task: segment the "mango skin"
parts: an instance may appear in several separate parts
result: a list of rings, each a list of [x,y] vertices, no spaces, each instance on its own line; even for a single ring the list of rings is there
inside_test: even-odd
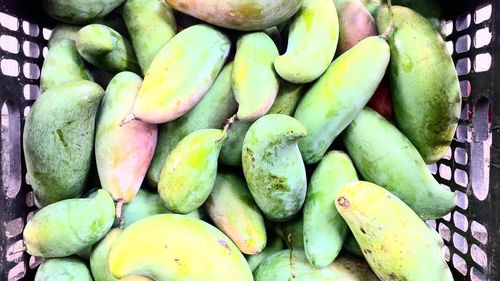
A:
[[[104,17],[124,2],[124,0],[48,0],[43,0],[42,3],[44,11],[50,16],[60,21],[72,24],[85,24]]]
[[[214,28],[203,24],[199,24],[183,30],[166,43],[153,60],[146,74],[133,111],[135,118],[154,124],[164,123],[177,119],[183,115],[200,101],[212,85],[223,66],[229,52],[231,43],[225,35]]]
[[[118,279],[114,278],[112,274],[110,273],[108,263],[109,252],[113,244],[116,240],[119,235],[121,234],[122,230],[117,228],[113,228],[115,229],[110,230],[108,234],[98,243],[92,247],[90,258],[90,266],[92,273],[93,278],[94,276],[95,281],[117,281]]]
[[[304,216],[300,215],[291,220],[281,223],[281,229],[283,237],[285,241],[286,246],[290,249],[295,250],[304,250],[304,222],[303,217]]]
[[[93,281],[92,275],[87,267],[84,262],[78,259],[73,257],[67,258],[46,259],[38,268],[35,276],[34,281],[50,281],[54,280],[61,281]]]
[[[200,207],[206,200],[209,196],[214,186],[217,173],[217,161],[225,136],[221,130],[215,129],[202,129],[194,132],[182,139],[169,156],[165,162],[160,175],[160,179],[158,185],[158,191],[166,206],[170,210],[177,213],[186,214]]]
[[[349,229],[349,233],[343,245],[343,246],[342,250],[348,253],[362,258],[364,257],[363,253],[360,248],[358,243],[350,230]]]
[[[302,0],[259,0],[255,1],[245,0],[238,1],[230,0],[167,0],[168,4],[175,9],[199,19],[215,25],[227,28],[246,31],[257,30],[262,30],[279,24],[289,19],[298,11],[302,4]]]
[[[253,280],[251,271],[245,259],[231,240],[216,228],[202,221],[181,215],[169,214],[163,214],[146,218],[135,223],[126,228],[112,246],[109,258],[110,270],[115,277],[119,278],[129,275],[143,275],[155,280],[199,280],[209,281],[234,280],[249,281]]]
[[[136,196],[133,200],[128,203],[123,205],[122,211],[124,220],[124,228],[125,228],[135,222],[144,218],[158,214],[165,214],[171,212],[165,207],[163,202],[159,195],[159,194],[140,189]]]
[[[381,38],[373,36],[365,39],[335,60],[321,78],[308,90],[298,106],[294,116],[298,120],[307,128],[308,136],[299,141],[299,147],[306,164],[313,164],[319,161],[336,138],[349,124],[369,101],[384,75],[390,58],[389,45]],[[372,55],[377,52],[377,56]]]
[[[366,259],[374,271],[381,280],[406,280],[411,281],[424,280],[435,281],[454,280],[442,254],[443,242],[436,239],[436,235],[405,203],[385,189],[372,183],[364,182],[357,182],[343,186],[338,192],[335,206],[349,226],[360,246]]]
[[[246,134],[243,145],[242,164],[245,177],[250,191],[260,209],[272,221],[286,221],[299,212],[305,200],[307,181],[305,167],[297,144],[298,140],[304,138],[307,134],[305,127],[298,121],[290,116],[279,114],[270,114],[261,118],[252,125]]]
[[[355,168],[348,155],[339,151],[331,151],[325,155],[312,175],[308,188],[307,195],[304,207],[304,247],[307,258],[315,267],[324,267],[331,263],[338,255],[340,251],[348,233],[348,229],[347,225],[336,209],[332,207],[336,199],[336,194],[342,185],[359,180],[358,179]]]
[[[369,108],[365,108],[351,124],[344,133],[344,145],[363,178],[378,185],[382,186],[406,203],[424,220],[441,218],[455,207],[455,197],[453,193],[441,187],[431,174],[419,153],[407,138],[382,116]]]
[[[116,201],[121,200],[126,203],[133,199],[141,186],[153,156],[157,139],[157,125],[148,124],[138,120],[133,120],[125,124],[121,124],[122,120],[132,111],[136,97],[143,81],[138,75],[131,72],[121,72],[114,77],[109,84],[100,107],[96,123],[95,150],[97,169],[102,188],[108,191]]]
[[[231,84],[232,62],[224,67],[211,87],[198,104],[197,104],[183,116],[171,122],[164,124],[159,127],[159,132],[158,141],[153,159],[146,175],[149,184],[155,187],[158,185],[161,169],[165,161],[177,144],[185,137],[196,130],[214,128],[222,128],[227,119],[231,117],[237,110],[237,104],[234,99]]]
[[[461,112],[461,95],[459,83],[454,64],[443,40],[433,28],[430,22],[415,12],[405,7],[393,6],[394,21],[396,28],[393,34],[388,38],[388,42],[391,47],[391,62],[389,70],[390,84],[394,110],[395,120],[400,129],[415,146],[427,164],[435,163],[446,153],[453,138]],[[377,26],[380,32],[388,25],[389,15],[387,8],[381,8],[377,17]]]
[[[171,8],[162,0],[127,0],[123,8],[123,18],[131,38],[132,44],[136,52],[137,58],[143,72],[146,73],[153,59],[163,46],[176,34],[177,26],[175,18]]]
[[[364,261],[347,255],[338,258],[334,262],[323,268],[316,268],[309,264],[306,258],[304,251],[300,250],[284,250],[269,257],[261,263],[254,273],[255,281],[287,281],[291,280],[302,281],[328,281],[332,280],[353,281],[379,281],[379,280]]]
[[[69,199],[54,203],[42,209],[37,213],[27,223],[23,233],[23,237],[28,253],[33,256],[39,256],[45,258],[66,257],[80,252],[97,242],[106,235],[112,226],[115,214],[115,206],[113,200],[109,194],[103,190],[98,190],[96,198],[86,199]]]
[[[53,29],[47,45],[49,49],[58,42],[64,39],[68,39],[72,41],[75,41],[79,30],[80,30],[82,26],[62,23],[58,23]]]
[[[232,87],[234,92],[234,96],[239,105],[237,116],[238,119],[244,122],[252,122],[266,114],[272,106],[279,90],[279,81],[278,76],[274,70],[273,63],[279,55],[278,50],[274,42],[268,35],[263,32],[257,32],[244,35],[238,39],[236,52],[232,76]]]
[[[301,8],[293,20],[289,32],[287,53],[275,59],[274,64],[277,73],[284,79],[293,83],[308,83],[313,81],[320,77],[326,70],[334,57],[339,39],[339,22],[336,9],[332,0],[304,0]]]
[[[266,247],[259,253],[259,254],[247,256],[247,261],[252,271],[253,273],[258,266],[258,265],[268,257],[278,252],[279,252],[285,248],[285,245],[280,237],[276,235],[269,237]]]
[[[23,146],[28,177],[35,195],[35,202],[39,208],[64,199],[80,197],[85,189],[85,182],[90,169],[94,137],[96,111],[105,91],[98,85],[92,82],[83,80],[74,80],[52,87],[37,99],[32,107],[24,128],[23,139]]]

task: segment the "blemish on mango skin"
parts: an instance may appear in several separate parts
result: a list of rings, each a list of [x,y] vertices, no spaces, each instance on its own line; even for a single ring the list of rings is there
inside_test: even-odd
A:
[[[344,197],[339,197],[337,200],[338,204],[343,207],[345,208],[349,208],[350,206],[350,202]]]

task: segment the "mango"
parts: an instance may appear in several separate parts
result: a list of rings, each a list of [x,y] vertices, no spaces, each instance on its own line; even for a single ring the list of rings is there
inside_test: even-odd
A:
[[[304,251],[300,250],[284,250],[269,257],[261,263],[254,273],[255,281],[287,281],[291,280],[298,281],[328,281],[335,280],[358,281],[379,281],[379,280],[364,261],[350,256],[343,256],[335,260],[334,262],[323,268],[314,268],[307,260]]]
[[[49,49],[58,42],[64,39],[68,39],[72,41],[75,41],[79,30],[80,30],[82,26],[62,23],[58,23],[53,29],[49,39],[47,45]]]
[[[303,217],[304,216],[300,215],[291,220],[281,223],[281,229],[286,246],[290,249],[295,250],[299,249],[300,250],[304,250],[304,222]]]
[[[118,228],[114,228],[98,243],[92,247],[90,258],[90,266],[92,273],[93,278],[94,276],[95,281],[117,281],[110,272],[108,262],[109,252],[113,244],[116,240],[119,235],[121,234],[122,230]]]
[[[263,216],[253,199],[244,180],[234,174],[223,172],[218,172],[213,190],[205,204],[208,215],[218,228],[228,236],[235,244],[242,253],[252,255],[260,253],[266,245],[267,241],[266,230]]]
[[[274,60],[279,56],[278,50],[272,39],[266,34],[262,32],[257,32],[244,35],[238,39],[236,52],[232,76],[232,87],[234,92],[234,96],[239,105],[237,116],[238,119],[244,122],[252,122],[266,114],[273,104],[279,89],[279,79],[274,71],[273,64]]]
[[[116,201],[129,202],[134,198],[140,188],[153,156],[157,139],[157,126],[136,120],[124,124],[120,123],[131,111],[143,80],[136,74],[129,72],[121,72],[114,77],[109,84],[100,107],[96,123],[95,150],[97,169],[102,188],[109,192]]]
[[[41,93],[56,85],[73,80],[93,80],[92,74],[87,70],[82,59],[79,55],[74,42],[68,39],[62,39],[50,48],[43,63],[40,79],[40,85]]]
[[[163,202],[159,195],[159,194],[140,189],[136,196],[133,200],[128,203],[123,205],[122,213],[123,213],[124,224],[123,226],[124,228],[141,219],[158,214],[170,213],[170,211],[165,207]]]
[[[205,222],[185,216],[172,214],[163,214],[146,218],[136,222],[125,229],[112,246],[109,257],[109,265],[111,273],[117,278],[136,274],[145,276],[155,280],[179,280],[208,281],[235,280],[248,281],[253,280],[251,271],[245,259],[233,242],[217,229]]]
[[[442,10],[440,5],[438,1],[434,0],[393,0],[392,3],[394,5],[398,5],[410,8],[421,15],[429,19],[430,18],[438,19],[442,17]]]
[[[95,198],[87,199],[69,199],[54,203],[42,209],[34,215],[32,219],[28,221],[23,233],[23,237],[28,253],[33,256],[39,256],[45,258],[66,257],[82,251],[97,242],[106,235],[112,226],[115,214],[115,208],[113,200],[109,194],[103,190],[99,190]]]
[[[291,218],[300,211],[305,200],[307,181],[305,167],[298,146],[298,141],[308,135],[305,127],[298,121],[290,116],[279,114],[271,114],[263,117],[252,124],[245,137],[242,150],[242,164],[245,177],[251,193],[260,209],[272,221],[285,221]]]
[[[146,73],[153,59],[163,46],[176,34],[177,26],[175,18],[171,8],[161,0],[127,0],[123,8],[123,17],[129,33],[131,37],[132,44],[136,52],[137,58],[143,73]]]
[[[274,62],[274,66],[278,74],[284,79],[290,82],[300,84],[312,82],[321,76],[326,70],[330,64],[335,54],[339,37],[339,21],[333,0],[304,0],[301,8],[297,14],[293,19],[289,30],[288,45],[286,53],[278,57]]]
[[[388,40],[391,50],[391,62],[389,70],[390,84],[394,110],[395,120],[399,128],[415,146],[427,164],[433,163],[441,159],[448,149],[453,138],[461,112],[461,92],[454,64],[444,42],[426,19],[408,8],[393,5],[392,10],[394,23],[396,28]],[[377,25],[379,31],[385,29],[389,22],[389,13],[387,8],[383,8],[378,12]]]
[[[85,189],[85,182],[91,166],[91,160],[94,136],[96,111],[105,91],[98,85],[92,82],[83,80],[74,80],[55,86],[48,90],[35,101],[27,118],[23,135],[23,147],[28,179],[34,191],[36,206],[41,207],[64,199],[80,197]]]
[[[215,25],[231,29],[248,31],[255,30],[262,30],[276,25],[289,19],[298,11],[302,4],[302,0],[256,0],[258,1],[245,0],[237,1],[231,0],[167,0],[167,3],[175,9],[181,12]]]
[[[83,281],[93,281],[92,276],[88,268],[82,260],[72,257],[67,258],[62,258],[48,259],[43,262],[38,268],[35,276],[34,281],[76,281],[74,280]]]
[[[348,229],[349,233],[343,245],[343,251],[344,251],[350,254],[360,257],[364,257],[363,253],[360,248],[358,243],[350,230],[349,231]]]
[[[106,71],[113,72],[129,71],[133,72],[140,73],[140,70],[134,50],[130,42],[119,33],[113,29],[103,24],[90,24],[80,29],[76,39],[76,46],[80,55],[88,62],[93,65]]]
[[[164,124],[159,127],[159,132],[158,141],[153,159],[147,173],[147,179],[149,184],[155,187],[158,185],[161,169],[165,161],[177,144],[185,137],[196,130],[214,128],[221,128],[227,119],[235,113],[238,105],[234,99],[231,84],[232,62],[224,67],[211,87],[198,104],[181,117],[171,122]]]
[[[358,179],[354,165],[347,154],[339,151],[329,151],[323,158],[312,175],[308,188],[304,209],[304,247],[307,258],[312,265],[316,267],[323,267],[328,265],[338,256],[348,232],[348,228],[346,224],[335,208],[331,208],[336,199],[336,194],[341,187],[348,183],[357,181]]]
[[[379,8],[385,4],[381,2],[383,1],[381,0],[360,0],[361,2],[369,12],[375,19],[376,15],[376,14]]]
[[[336,138],[349,124],[357,115],[367,103],[373,94],[384,75],[389,62],[390,54],[389,47],[385,40],[379,37],[372,36],[365,39],[339,57],[331,64],[326,72],[306,93],[297,108],[294,117],[304,125],[308,132],[307,136],[299,141],[299,148],[306,164],[314,164],[321,160],[328,148]]]
[[[357,182],[343,186],[337,194],[336,207],[349,226],[361,248],[366,259],[374,271],[381,280],[405,280],[412,281],[420,280],[437,281],[454,280],[444,258],[442,250],[443,244],[436,239],[436,234],[405,203],[385,189],[372,183],[364,182]]]
[[[283,241],[279,236],[275,235],[269,238],[265,248],[258,254],[254,255],[247,256],[247,261],[252,271],[253,273],[258,266],[258,265],[268,257],[284,249],[285,247]]]
[[[222,130],[214,129],[202,129],[194,132],[183,138],[168,157],[163,165],[158,185],[158,191],[166,206],[170,210],[177,213],[186,214],[200,207],[206,200],[209,196],[214,186],[217,174],[217,162],[221,147],[226,135]]]
[[[183,115],[200,101],[212,85],[223,66],[230,49],[230,41],[224,34],[207,25],[199,24],[183,30],[166,43],[153,60],[146,74],[133,111],[133,117],[154,124],[164,123],[177,119]]]
[[[124,0],[51,0],[42,0],[42,5],[45,12],[50,16],[60,21],[72,24],[84,24],[92,22],[105,16],[124,2]]]

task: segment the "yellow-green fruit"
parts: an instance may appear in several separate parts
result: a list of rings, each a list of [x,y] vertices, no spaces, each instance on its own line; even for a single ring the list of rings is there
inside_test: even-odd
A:
[[[109,270],[108,258],[111,247],[123,230],[116,228],[110,231],[100,242],[93,246],[90,257],[90,267],[95,281],[116,281],[119,280],[113,277]]]
[[[285,222],[281,223],[281,231],[287,247],[290,249],[295,250],[299,249],[302,250],[304,249],[304,223],[303,216],[299,215],[293,219]]]
[[[266,34],[262,32],[257,32],[244,35],[238,40],[233,70],[232,83],[235,99],[239,104],[239,108],[237,114],[238,119],[244,122],[249,122],[254,121],[264,115],[269,111],[275,100],[279,89],[279,82],[277,74],[274,71],[273,62],[279,55],[277,48],[272,39]]]
[[[49,49],[58,42],[64,39],[68,39],[72,41],[75,41],[79,30],[80,30],[82,26],[77,25],[73,25],[62,23],[58,23],[54,28],[52,31],[50,38],[47,44],[47,45]]]
[[[132,201],[128,203],[123,205],[122,211],[124,222],[124,228],[131,224],[143,218],[158,214],[165,214],[170,212],[165,206],[159,194],[140,189],[136,196]]]
[[[226,137],[222,130],[214,129],[206,129],[193,132],[180,141],[179,143],[168,157],[162,169],[158,186],[158,190],[168,209],[174,212],[179,213],[186,214],[200,207],[206,200],[213,189],[217,173],[217,162],[221,147]]]
[[[437,239],[435,233],[401,200],[383,188],[374,184],[366,182],[357,182],[343,186],[338,192],[335,206],[350,227],[366,259],[374,271],[381,280],[432,281],[451,281],[453,278],[444,258],[442,250],[443,244],[441,239]]]
[[[202,221],[185,216],[172,214],[164,214],[146,218],[131,225],[125,229],[112,246],[109,258],[110,271],[115,277],[120,278],[129,275],[143,275],[158,281],[177,280],[204,281],[215,281],[228,280],[249,281],[253,280],[251,271],[244,257],[230,239],[214,227]]]
[[[145,76],[144,81],[137,98],[133,113],[134,117],[149,123],[158,124],[174,120],[183,115],[200,101],[211,86],[222,68],[230,50],[230,41],[225,35],[214,28],[207,25],[200,24],[188,28],[179,33],[166,43],[153,60]]]
[[[82,24],[92,22],[104,17],[124,2],[124,0],[45,0],[41,1],[45,12],[52,17],[60,21],[75,24]]]
[[[336,9],[333,0],[304,0],[302,7],[294,18],[291,25],[289,33],[287,50],[285,54],[277,58],[274,62],[274,66],[279,75],[284,79],[293,83],[308,83],[315,80],[323,74],[330,64],[335,54],[339,37],[339,23]]]
[[[258,266],[258,265],[268,257],[284,249],[285,245],[282,240],[278,235],[274,235],[269,238],[266,246],[260,253],[255,255],[247,256],[247,261],[252,271],[253,273]]]
[[[63,258],[48,259],[43,262],[38,268],[35,276],[34,281],[93,281],[92,276],[88,268],[85,263],[81,260],[73,257]]]

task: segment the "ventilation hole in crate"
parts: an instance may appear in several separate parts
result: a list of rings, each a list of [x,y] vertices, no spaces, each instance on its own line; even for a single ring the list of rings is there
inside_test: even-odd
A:
[[[8,101],[2,105],[1,117],[2,155],[1,159],[2,173],[2,180],[4,184],[4,192],[8,198],[15,198],[21,187],[21,166],[20,125],[20,118],[18,108],[10,101]]]
[[[450,167],[443,164],[440,164],[439,167],[439,173],[440,177],[444,179],[449,180],[451,179],[451,171]]]
[[[473,266],[470,272],[471,281],[488,281],[484,274],[476,268],[474,267]]]
[[[449,147],[445,154],[443,156],[444,159],[450,160],[452,157],[452,152],[451,147]]]
[[[43,262],[43,258],[32,256],[30,256],[29,261],[29,266],[31,269],[35,269],[37,267]]]
[[[5,232],[7,237],[10,238],[14,237],[22,233],[24,225],[24,222],[22,218],[17,218],[5,224]]]
[[[461,274],[465,276],[467,273],[467,265],[464,259],[455,253],[454,255],[453,253],[453,257],[452,259],[453,265]]]
[[[26,117],[30,114],[29,113],[31,108],[30,106],[26,106],[24,109],[23,113],[25,118]]]
[[[456,136],[458,141],[462,142],[466,141],[470,141],[471,137],[471,134],[469,134],[468,126],[463,124],[461,124],[457,126]]]
[[[468,161],[468,156],[466,151],[464,148],[457,147],[454,151],[454,156],[455,162],[457,162],[459,164],[466,165]]]
[[[8,281],[15,281],[19,280],[24,277],[24,276],[26,273],[26,268],[25,263],[21,261],[21,262],[9,270],[8,277]]]
[[[25,175],[25,182],[29,185],[31,185],[31,180],[27,172]]]
[[[436,228],[436,221],[434,220],[430,220],[426,221],[427,225],[430,227],[435,230]]]
[[[18,240],[13,244],[8,247],[6,252],[6,256],[5,256],[7,261],[12,262],[17,261],[22,258],[24,251],[23,253],[24,244],[22,240]]]
[[[456,196],[456,200],[457,206],[464,210],[466,210],[468,207],[468,199],[465,193],[462,192],[457,190],[458,191],[455,191]]]
[[[456,21],[456,27],[457,31],[461,31],[466,29],[470,26],[471,20],[471,15],[469,14],[465,15],[463,15],[458,17]]]
[[[468,224],[469,224],[468,220],[466,216],[459,212],[455,211],[453,215],[453,218],[455,226],[459,229],[465,232],[468,230]]]
[[[19,22],[17,18],[7,14],[3,13],[0,12],[0,24],[8,29],[15,31],[17,31],[19,27]]]
[[[469,81],[465,80],[461,81],[460,82],[460,86],[462,97],[468,97],[470,95],[471,91],[471,85]]]
[[[35,43],[30,41],[25,41],[23,44],[23,52],[25,56],[33,58],[38,58],[40,55],[40,50],[39,46]]]
[[[32,218],[36,213],[38,211],[30,211],[27,216],[26,220],[27,222],[32,219]]]
[[[451,217],[451,213],[449,213],[444,216],[443,217],[444,220],[449,221],[450,221]]]
[[[491,18],[492,12],[492,5],[490,4],[482,6],[481,6],[477,8],[474,15],[474,19],[475,23],[480,23],[485,21]]]
[[[492,34],[489,29],[488,27],[480,29],[475,33],[474,40],[474,45],[476,48],[480,48],[486,46],[490,44],[492,39]]]
[[[39,67],[35,64],[31,63],[24,63],[23,68],[23,73],[26,78],[31,79],[38,79],[40,76],[40,71]]]
[[[468,35],[463,35],[457,39],[456,46],[456,52],[459,53],[463,53],[469,50],[471,45],[471,37]]]
[[[469,58],[462,58],[457,61],[456,68],[458,75],[464,75],[469,73],[471,68],[471,63]]]
[[[481,248],[474,244],[471,247],[471,255],[473,260],[479,265],[484,268],[486,268],[488,263],[488,259],[486,254]]]
[[[434,163],[430,165],[428,165],[428,167],[429,171],[434,175],[436,175],[437,171],[437,165],[438,164]]]
[[[0,63],[0,67],[3,74],[9,76],[16,77],[18,76],[20,72],[20,68],[18,63],[16,60],[8,59],[2,59]]]
[[[0,47],[1,49],[11,53],[17,54],[19,52],[20,46],[19,41],[15,37],[7,35],[1,35],[0,38]]]
[[[44,47],[42,52],[43,58],[47,58],[46,57],[48,53],[48,48],[46,47]]]
[[[454,178],[456,183],[464,187],[467,187],[468,181],[468,176],[466,172],[460,169],[456,169],[454,173]]]
[[[447,241],[449,242],[451,238],[451,235],[450,230],[447,226],[442,223],[439,223],[438,227],[438,231],[442,238]]]
[[[31,191],[27,193],[26,198],[26,203],[27,207],[33,207],[34,205],[34,195],[33,191]]]
[[[23,91],[24,97],[26,100],[33,100],[37,99],[40,94],[40,90],[38,86],[36,85],[28,84],[23,87]]]
[[[52,33],[52,30],[45,28],[43,28],[42,31],[43,38],[46,40],[49,40]]]
[[[451,41],[447,41],[445,44],[449,54],[450,54],[450,55],[454,53],[454,43]]]
[[[479,54],[475,57],[474,62],[474,68],[475,72],[483,72],[489,70],[491,66],[492,58],[490,54],[488,53],[482,53],[484,54]]]
[[[448,263],[450,260],[450,256],[451,258],[449,248],[446,246],[444,246],[442,250],[443,252],[443,256]]]
[[[37,37],[39,34],[40,33],[39,26],[35,24],[33,24],[27,21],[23,21],[23,25],[22,23],[24,33],[27,35],[34,36],[32,37]]]
[[[471,229],[472,235],[476,240],[485,245],[487,245],[486,244],[488,240],[488,233],[485,227],[481,224],[475,221],[473,221],[471,225]]]
[[[453,21],[445,21],[443,27],[444,34],[447,36],[451,34],[453,31]]]
[[[454,233],[453,236],[453,244],[457,250],[458,249],[461,252],[465,254],[468,252],[468,244],[465,238],[461,235],[457,233]]]

